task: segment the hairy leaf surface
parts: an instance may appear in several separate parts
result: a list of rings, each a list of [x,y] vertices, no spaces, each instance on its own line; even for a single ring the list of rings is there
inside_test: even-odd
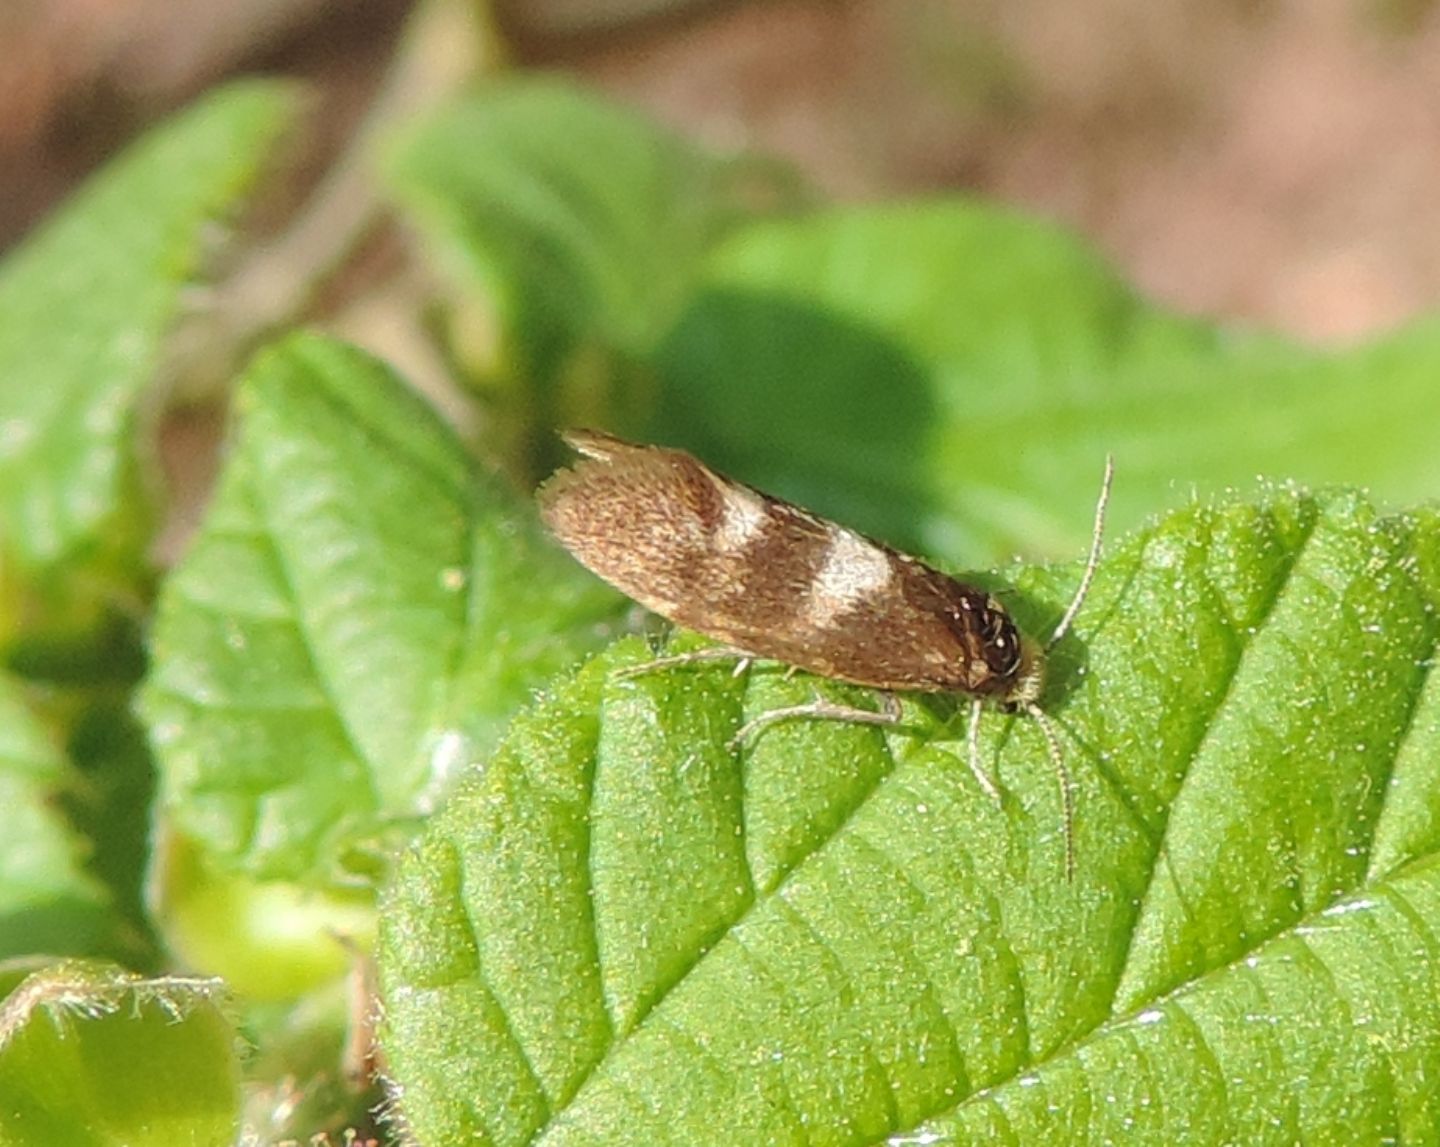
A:
[[[518,719],[495,758],[428,827],[397,875],[381,918],[384,1042],[408,1118],[426,1141],[567,1144],[730,1142],[869,1144],[884,1142],[1248,1142],[1428,1140],[1440,1115],[1431,1081],[1440,1067],[1440,1010],[1431,1005],[1440,968],[1439,698],[1432,675],[1440,589],[1440,518],[1432,511],[1384,517],[1354,493],[1313,495],[1282,488],[1254,502],[1191,506],[1114,543],[1074,632],[1055,650],[1045,707],[1060,726],[1077,797],[1078,873],[1067,883],[1057,781],[1034,722],[988,713],[980,744],[1005,796],[995,805],[967,769],[964,709],[908,701],[901,731],[803,721],[775,726],[736,752],[727,743],[746,717],[806,698],[817,684],[761,665],[739,679],[724,665],[616,677],[650,655],[637,642],[618,644]],[[1014,569],[1012,606],[1030,633],[1052,626],[1079,574],[1074,566]],[[818,684],[823,693],[865,704],[866,692]]]
[[[618,601],[541,536],[527,507],[471,464],[447,426],[388,370],[356,350],[316,336],[297,335],[259,357],[236,398],[240,421],[222,480],[199,536],[163,593],[142,706],[158,752],[166,812],[222,866],[258,877],[317,882],[333,881],[387,830],[435,807],[458,769],[485,753],[510,715],[539,683],[609,636]]]

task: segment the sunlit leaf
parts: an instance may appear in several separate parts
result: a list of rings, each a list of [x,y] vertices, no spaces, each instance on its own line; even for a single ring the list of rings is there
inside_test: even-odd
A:
[[[807,698],[816,683],[763,666],[738,679],[726,665],[615,676],[650,655],[638,642],[616,646],[518,720],[497,755],[429,826],[400,869],[382,912],[383,1041],[406,1117],[426,1141],[611,1145],[667,1142],[992,1143],[1422,1141],[1436,1127],[1440,1024],[1433,987],[1440,975],[1440,699],[1432,675],[1440,585],[1440,516],[1381,516],[1359,496],[1281,490],[1253,503],[1195,505],[1114,543],[1074,631],[1054,652],[1044,706],[1060,728],[1075,787],[1078,869],[1067,882],[1057,777],[1033,720],[986,715],[982,755],[1005,792],[997,806],[968,770],[964,708],[909,702],[901,731],[811,721],[776,725],[737,751],[728,742],[745,718]],[[1073,566],[1013,570],[1012,609],[1031,633],[1051,627],[1079,576]],[[820,684],[821,691],[865,704],[866,692]]]

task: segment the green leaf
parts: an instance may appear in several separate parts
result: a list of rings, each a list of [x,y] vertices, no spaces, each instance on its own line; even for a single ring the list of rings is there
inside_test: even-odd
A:
[[[1193,505],[1113,544],[1073,632],[1053,652],[1044,707],[1059,727],[1075,793],[1078,870],[1069,883],[1055,768],[1033,719],[987,713],[981,726],[982,761],[1004,790],[998,806],[967,767],[966,707],[910,700],[899,731],[830,722],[780,722],[733,751],[728,743],[742,721],[812,694],[873,706],[866,691],[798,678],[763,664],[739,679],[724,665],[615,676],[651,655],[635,640],[616,645],[515,722],[500,750],[431,823],[398,869],[381,911],[382,1041],[406,1118],[422,1141],[566,1144],[765,1142],[1251,1143],[1428,1141],[1440,1121],[1440,1006],[1440,696],[1433,675],[1440,589],[1440,513],[1381,516],[1358,494],[1314,496],[1285,487],[1252,504]],[[1007,601],[1028,633],[1048,633],[1080,576],[1072,566],[1017,568]]]
[[[1267,474],[1368,486],[1399,505],[1427,497],[1440,485],[1440,460],[1429,429],[1440,422],[1440,390],[1431,384],[1440,356],[1440,326],[1430,321],[1355,350],[1325,354],[1261,333],[1242,333],[1182,318],[1141,300],[1091,249],[1057,228],[995,208],[954,200],[767,218],[783,200],[774,170],[746,185],[746,169],[719,163],[642,120],[551,80],[497,83],[405,139],[391,168],[396,192],[466,296],[450,326],[457,357],[491,380],[500,409],[512,416],[505,456],[556,461],[547,427],[590,423],[638,430],[637,436],[684,446],[740,477],[908,548],[989,564],[1013,553],[1062,554],[1082,545],[1094,486],[1107,452],[1119,460],[1113,524],[1128,529],[1190,488],[1217,492]]]
[[[1440,421],[1440,324],[1430,320],[1356,350],[1324,354],[1282,340],[1181,319],[1140,299],[1087,247],[1051,226],[984,205],[952,201],[854,209],[749,225],[718,247],[701,286],[654,361],[660,393],[645,437],[691,448],[713,465],[902,546],[988,565],[1015,553],[1064,554],[1083,546],[1104,456],[1118,460],[1112,526],[1127,529],[1192,488],[1217,493],[1266,473],[1310,482],[1364,485],[1400,506],[1430,497],[1440,485],[1440,460],[1432,430]]]
[[[167,336],[182,317],[216,245],[216,223],[235,213],[249,194],[295,110],[290,93],[276,85],[252,83],[225,88],[147,136],[104,170],[0,266],[0,426],[0,528],[7,556],[33,575],[67,563],[103,566],[132,576],[143,560],[153,516],[146,480],[142,406],[167,363]]]
[[[5,809],[5,829],[0,835],[0,959],[40,952],[56,955],[88,955],[102,949],[113,928],[110,898],[86,867],[84,842],[66,821],[58,806],[59,795],[76,784],[73,771],[25,704],[19,687],[12,679],[0,678],[0,808]]]
[[[720,161],[636,115],[557,80],[528,78],[494,83],[425,124],[403,141],[391,164],[391,180],[403,205],[425,233],[439,262],[469,296],[452,325],[458,356],[500,393],[511,380],[517,384],[507,401],[539,407],[513,411],[532,433],[561,417],[580,422],[641,399],[627,390],[625,362],[650,352],[688,299],[702,260],[716,239],[746,213],[782,195],[760,172]]]
[[[67,962],[28,977],[0,1006],[0,1142],[9,1147],[160,1147],[227,1145],[235,1140],[239,1102],[237,1035],[224,1013],[217,982],[176,979],[145,980],[109,966]]]
[[[371,874],[382,837],[436,806],[458,768],[485,755],[510,715],[543,681],[607,638],[621,603],[540,535],[529,508],[473,468],[452,434],[424,403],[381,365],[352,348],[315,336],[300,334],[265,352],[248,371],[238,395],[239,424],[217,493],[190,551],[166,584],[153,634],[153,665],[141,702],[159,760],[165,816],[221,870],[254,879],[328,885]]]
[[[153,842],[154,858],[149,871],[149,903],[171,953],[183,967],[202,969],[223,976],[229,988],[250,1002],[290,1002],[340,980],[354,966],[357,953],[370,950],[374,934],[374,898],[369,886],[318,888],[309,883],[256,879],[223,867],[205,851],[204,844],[162,827]]]

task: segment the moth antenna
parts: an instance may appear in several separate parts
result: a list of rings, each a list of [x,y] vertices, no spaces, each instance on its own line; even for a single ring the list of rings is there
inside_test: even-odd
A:
[[[1039,706],[1032,702],[1024,705],[1024,711],[1035,720],[1046,740],[1050,757],[1056,773],[1061,797],[1067,883],[1073,881],[1076,867],[1076,856],[1074,826],[1074,800],[1070,775],[1065,763],[1059,738],[1054,725]]]
[[[1113,455],[1107,455],[1102,485],[1096,506],[1090,551],[1080,583],[1068,607],[1045,646],[1046,653],[1057,644],[1068,630],[1082,606],[1089,591],[1101,556],[1104,521],[1113,479]]]

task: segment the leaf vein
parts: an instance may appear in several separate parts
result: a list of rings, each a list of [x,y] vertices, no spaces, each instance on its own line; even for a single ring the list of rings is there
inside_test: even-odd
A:
[[[275,532],[268,524],[261,541],[293,608],[291,615],[300,644],[311,667],[317,687],[328,703],[338,729],[358,764],[368,790],[371,809],[380,807],[380,795],[375,785],[372,767],[374,762],[369,761],[339,702],[339,698],[332,683],[322,668],[322,661],[314,638],[305,624],[296,582],[277,542]],[[257,503],[265,505],[264,501],[252,492]]]
[[[485,962],[481,948],[482,933],[471,910],[471,899],[465,888],[465,867],[462,863],[458,867],[459,885],[455,899],[464,917],[467,929],[477,942],[477,957],[474,962],[473,979],[493,1003],[497,1014],[503,1023],[505,1036],[515,1049],[524,1068],[539,1094],[544,1097],[545,1113],[542,1126],[550,1121],[554,1110],[553,1098],[549,1093],[527,1049],[519,1036],[503,1002],[484,972]],[[464,842],[457,839],[450,843],[458,855],[463,855]]]
[[[1204,1029],[1186,1007],[1185,997],[1176,997],[1166,1009],[1166,1015],[1187,1028],[1193,1034],[1195,1050],[1209,1068],[1221,1094],[1218,1108],[1226,1113],[1226,1124],[1233,1123],[1229,1113],[1232,1109],[1229,1086],[1224,1068],[1217,1053]]]
[[[1409,697],[1403,723],[1394,741],[1394,747],[1385,766],[1383,774],[1378,780],[1382,790],[1380,806],[1373,820],[1367,845],[1367,866],[1366,883],[1384,875],[1369,869],[1369,863],[1373,858],[1377,837],[1385,822],[1385,812],[1392,797],[1391,782],[1409,738],[1416,733],[1422,702],[1425,696],[1440,653],[1440,635],[1432,621],[1430,627],[1430,644],[1428,654],[1418,666],[1419,670]],[[1403,865],[1397,864],[1392,871]]]
[[[1305,526],[1303,535],[1293,549],[1283,577],[1277,580],[1274,591],[1264,603],[1255,622],[1247,630],[1242,630],[1241,647],[1228,668],[1223,687],[1206,717],[1192,746],[1184,755],[1184,771],[1176,785],[1175,794],[1163,812],[1164,823],[1161,827],[1155,862],[1151,864],[1132,927],[1126,940],[1126,951],[1119,965],[1121,970],[1112,983],[1109,1010],[1114,1013],[1117,992],[1126,979],[1125,974],[1136,954],[1135,944],[1139,933],[1138,922],[1143,919],[1156,886],[1161,856],[1165,855],[1174,806],[1184,788],[1192,767],[1215,729],[1217,720],[1231,698],[1242,667],[1255,639],[1265,628],[1277,605],[1284,596],[1320,525],[1324,514],[1318,513]],[[1224,599],[1218,588],[1212,584],[1215,598]]]
[[[956,1060],[961,1066],[961,1076],[956,1081],[957,1089],[971,1092],[973,1085],[964,1056],[960,1049],[958,1031],[943,1004],[931,970],[907,940],[904,929],[888,929],[883,933],[904,961],[919,973],[922,995],[931,1003],[944,1022],[946,1033]],[[927,910],[932,903],[931,899],[911,877],[905,867],[894,859],[879,842],[863,834],[857,834],[860,840],[889,866],[898,880],[913,891]],[[1021,1016],[1021,1021],[1029,1031],[1028,1017]]]
[[[784,915],[807,932],[818,946],[828,954],[839,975],[845,978],[849,995],[856,995],[854,978],[841,956],[830,943],[815,927],[799,906],[783,898],[777,898],[785,910]],[[888,1083],[889,1078],[868,1034],[853,1028],[865,1048],[864,1053],[873,1071]],[[893,1128],[898,1123],[898,1112],[891,1089],[887,1086],[884,1090],[887,1097],[887,1124]]]

